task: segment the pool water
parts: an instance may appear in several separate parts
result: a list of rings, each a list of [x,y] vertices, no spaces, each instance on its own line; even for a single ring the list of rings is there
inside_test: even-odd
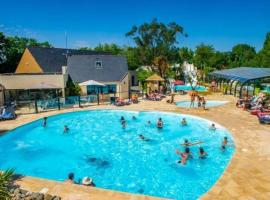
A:
[[[74,172],[76,180],[90,175],[97,187],[139,194],[170,198],[181,200],[186,199],[190,200],[196,199],[209,190],[221,175],[225,169],[232,156],[234,149],[229,147],[224,153],[220,151],[221,140],[226,135],[233,144],[231,134],[224,128],[218,125],[216,132],[208,129],[212,122],[204,119],[187,115],[174,114],[162,112],[144,112],[101,110],[95,111],[86,111],[67,113],[49,117],[47,127],[41,127],[42,119],[14,129],[0,138],[0,169],[16,168],[16,173],[60,181],[64,181],[70,172]],[[183,150],[180,145],[186,137],[192,142],[203,141],[202,145],[209,154],[206,159],[198,159],[198,145],[190,148],[195,158],[189,160],[185,166],[177,163],[179,156],[174,152],[177,148]],[[156,129],[155,123],[160,116],[164,122],[164,129]],[[119,119],[123,115],[127,121],[127,129],[122,129]],[[182,127],[179,122],[185,116],[189,126]],[[63,126],[67,124],[71,130],[67,135],[63,133]],[[147,142],[139,139],[138,134],[142,134],[151,140]],[[153,123],[147,124],[148,119]],[[132,116],[138,118],[133,121]]]
[[[214,107],[223,105],[229,102],[227,101],[220,101],[208,100],[210,101],[206,101],[206,108],[209,107]],[[178,107],[182,107],[189,108],[190,106],[190,101],[178,101],[180,102],[176,102],[176,104]],[[195,100],[194,107],[198,107],[198,102],[196,101]]]
[[[189,85],[176,85],[175,87],[175,91],[182,91],[180,90],[187,91],[191,91],[192,89],[193,88]],[[203,86],[196,86],[195,90],[198,91],[207,91],[207,88]]]

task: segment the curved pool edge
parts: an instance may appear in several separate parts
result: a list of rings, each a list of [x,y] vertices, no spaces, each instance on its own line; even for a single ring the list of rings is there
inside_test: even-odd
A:
[[[16,129],[26,126],[30,124],[39,122],[44,116],[51,117],[55,118],[56,117],[65,115],[71,113],[80,113],[84,112],[101,111],[126,112],[141,113],[147,112],[148,113],[163,113],[169,115],[181,116],[182,115],[201,120],[208,123],[209,125],[214,122],[217,127],[218,128],[225,129],[230,135],[234,145],[236,147],[236,142],[235,144],[234,138],[230,130],[229,131],[226,127],[215,121],[208,119],[192,114],[181,113],[173,111],[153,110],[137,110],[121,109],[103,108],[100,108],[96,109],[90,109],[68,110],[64,110],[64,112],[58,113],[44,113],[47,115],[42,116],[38,116],[37,118],[25,123],[21,125],[19,125],[12,129],[7,131],[6,133],[11,132]],[[97,189],[102,191],[106,193],[106,192],[113,193],[122,193],[126,195],[136,196],[137,200],[137,196],[148,199],[148,198],[153,199],[151,198],[158,199],[169,199],[167,198],[158,197],[152,196],[139,194],[126,192],[115,190],[106,189],[97,187],[98,188],[91,188],[93,189]],[[201,194],[199,198],[200,198],[209,192],[224,175],[233,158],[236,151],[236,148],[235,149],[232,154],[224,169],[217,180],[215,182],[206,192]],[[26,180],[30,179],[31,180],[33,179],[38,181],[38,182],[42,181],[46,182],[47,181],[52,182],[56,184],[60,184],[67,185],[63,182],[61,182],[54,180],[31,176],[25,176]],[[83,188],[85,187],[83,186],[79,186]]]

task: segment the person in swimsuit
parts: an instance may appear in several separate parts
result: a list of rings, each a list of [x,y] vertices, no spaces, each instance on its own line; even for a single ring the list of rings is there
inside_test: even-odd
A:
[[[69,129],[67,125],[64,126],[64,131],[62,132],[67,133],[68,133],[70,129]]]
[[[216,127],[214,123],[212,124],[211,125],[209,129],[214,131],[215,129],[216,131]]]
[[[141,134],[140,133],[139,137],[141,140],[146,141],[150,141],[150,139],[146,138]]]
[[[42,126],[45,127],[47,126],[47,117],[44,117],[43,120]]]
[[[181,122],[182,127],[183,126],[187,126],[187,122],[185,118],[183,118]]]
[[[67,183],[73,183],[71,184],[75,183],[74,180],[74,173],[70,173],[69,172],[68,177],[65,181]]]
[[[200,147],[199,150],[199,158],[203,159],[206,158],[207,154],[204,150],[203,147]]]
[[[162,118],[159,118],[157,124],[157,128],[162,129],[163,127],[163,123]]]
[[[121,122],[123,130],[124,129],[126,128],[126,121],[124,120],[122,121]]]
[[[221,145],[221,150],[224,151],[225,151],[226,147],[228,144],[228,139],[229,138],[225,137],[224,138]]]

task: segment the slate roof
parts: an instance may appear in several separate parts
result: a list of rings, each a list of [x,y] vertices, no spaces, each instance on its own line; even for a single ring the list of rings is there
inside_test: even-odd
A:
[[[217,71],[213,71],[215,72],[210,73],[210,75],[220,78],[224,78],[225,79],[238,81],[244,83],[242,82],[246,82],[252,80],[260,79],[270,77],[270,68],[264,68],[246,67],[240,67],[236,68],[228,69]]]
[[[68,56],[75,55],[111,55],[110,53],[102,52],[91,51],[87,51],[72,49],[53,48],[35,47],[28,47],[28,49],[31,53],[37,62],[45,73],[62,72],[62,66],[66,66],[67,65],[67,61],[66,56],[68,53]]]
[[[68,59],[68,72],[72,80],[79,83],[90,80],[94,80],[99,82],[103,82],[120,81],[123,79],[128,72],[128,67],[126,59],[124,56],[106,55],[71,55]],[[102,63],[102,67],[100,68],[96,68],[96,61],[101,61]]]

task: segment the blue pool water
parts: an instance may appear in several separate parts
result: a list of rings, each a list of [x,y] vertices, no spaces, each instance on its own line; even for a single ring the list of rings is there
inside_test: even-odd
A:
[[[229,102],[227,101],[220,101],[208,100],[210,101],[206,101],[206,107],[213,107],[223,105]],[[178,107],[182,107],[189,108],[190,106],[190,101],[178,101],[180,102],[176,102],[176,104]],[[195,102],[194,105],[194,107],[198,107],[198,102]]]
[[[182,91],[180,90],[187,91],[191,91],[192,89],[193,88],[189,85],[176,85],[175,87],[175,91]],[[198,91],[207,91],[206,87],[202,86],[196,86],[195,90]]]
[[[15,168],[17,173],[61,181],[65,180],[68,172],[74,172],[76,179],[86,176],[92,177],[97,187],[135,193],[176,199],[180,200],[185,199],[191,200],[196,199],[211,188],[224,171],[234,152],[234,148],[228,148],[223,154],[219,149],[221,141],[224,136],[229,137],[229,142],[233,142],[230,133],[224,128],[218,125],[216,131],[212,131],[208,128],[212,122],[194,116],[157,112],[144,112],[100,110],[96,111],[85,111],[62,114],[54,116],[48,118],[48,125],[45,129],[41,125],[42,119],[25,125],[11,131],[0,138],[0,169]],[[208,158],[202,160],[198,158],[198,146],[191,146],[194,157],[184,166],[176,163],[179,159],[175,152],[176,148],[183,149],[180,145],[186,137],[191,141],[204,141],[202,145],[209,154]],[[155,125],[156,120],[160,117],[164,120],[164,129],[158,130]],[[121,115],[127,119],[127,128],[123,130],[119,121]],[[141,134],[153,140],[148,142],[140,140],[137,134]],[[179,122],[183,117],[187,118],[188,126],[182,127]],[[67,134],[63,134],[63,127],[66,123],[71,131]],[[151,125],[147,124],[148,119],[152,121]],[[132,120],[132,116],[136,116],[137,120]]]

